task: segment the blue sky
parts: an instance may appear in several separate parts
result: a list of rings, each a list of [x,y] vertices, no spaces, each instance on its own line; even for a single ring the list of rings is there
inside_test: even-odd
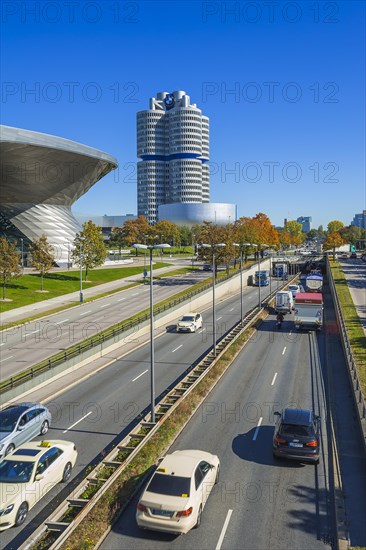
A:
[[[365,3],[361,1],[315,2],[311,1],[277,2],[120,1],[116,0],[67,2],[46,0],[39,2],[2,2],[2,72],[1,123],[57,135],[89,145],[114,155],[119,161],[119,172],[108,175],[75,203],[73,210],[82,214],[117,215],[136,212],[136,112],[148,107],[148,99],[159,91],[185,90],[210,119],[211,201],[233,202],[238,205],[238,215],[254,216],[259,211],[265,212],[276,225],[282,225],[284,217],[312,216],[314,227],[338,218],[348,225],[355,214],[365,208]]]

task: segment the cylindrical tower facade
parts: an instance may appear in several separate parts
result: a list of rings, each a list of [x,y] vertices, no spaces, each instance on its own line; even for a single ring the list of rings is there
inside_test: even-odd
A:
[[[190,97],[183,91],[177,91],[172,93],[164,92],[159,92],[156,98],[150,98],[150,109],[137,113],[137,154],[142,159],[138,164],[137,177],[138,187],[138,215],[144,215],[153,224],[157,219],[159,205],[173,203],[200,203],[209,201],[209,167],[207,163],[209,159],[209,120],[196,105],[190,103]]]

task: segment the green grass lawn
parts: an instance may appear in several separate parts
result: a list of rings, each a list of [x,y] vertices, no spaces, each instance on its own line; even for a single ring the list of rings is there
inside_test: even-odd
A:
[[[359,378],[363,393],[366,395],[366,364],[365,360],[366,338],[349,290],[344,274],[338,262],[330,261],[333,276],[340,305],[345,322],[347,331],[356,365]]]
[[[64,272],[52,272],[45,276],[43,287],[48,292],[44,293],[37,292],[41,287],[41,280],[39,274],[26,274],[17,279],[11,281],[6,288],[6,298],[13,300],[10,302],[0,302],[0,312],[4,312],[16,308],[77,291],[80,289],[79,271],[66,271]],[[107,269],[97,269],[89,271],[88,276],[88,282],[83,281],[83,289],[100,285],[104,283],[144,273],[144,266],[138,267],[119,267]],[[171,264],[163,262],[156,262],[153,269],[157,269],[171,265]],[[1,293],[2,298],[2,289],[0,289]],[[83,275],[85,278],[85,271]]]

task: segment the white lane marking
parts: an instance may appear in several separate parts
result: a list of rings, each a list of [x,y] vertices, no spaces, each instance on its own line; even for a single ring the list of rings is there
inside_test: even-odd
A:
[[[277,377],[277,373],[278,375],[277,371],[274,376],[272,381],[271,386],[273,386]]]
[[[5,343],[1,343],[0,346],[6,345],[5,344]]]
[[[184,345],[181,345],[179,346],[173,350],[172,349],[172,353],[173,353],[182,347]]]
[[[92,411],[91,411],[85,415],[73,424],[70,427],[63,431],[63,433],[65,433],[69,430],[71,429],[91,414],[92,414]]]
[[[229,508],[223,527],[215,550],[221,550],[221,548],[227,529],[233,510]]]
[[[106,307],[110,305],[110,303],[105,304],[100,306],[102,308]]]
[[[118,299],[117,302],[120,302],[126,299],[124,298],[120,298],[122,299]]]
[[[146,292],[150,290],[150,289],[151,288],[147,288],[142,291]]]
[[[290,336],[292,333],[292,331],[290,331],[289,334]]]
[[[202,329],[198,332],[199,334],[205,331],[207,329],[204,328]]]
[[[147,372],[148,372],[148,369],[147,369],[135,378],[131,381],[133,382],[135,381]]]
[[[105,318],[105,316],[103,316],[96,319],[93,319],[93,322],[98,322]]]
[[[257,437],[259,430],[260,427],[263,419],[261,416],[259,420],[252,440],[255,441]]]
[[[133,297],[138,295],[140,293],[135,293],[131,295]]]
[[[234,308],[232,308],[229,310],[230,312],[234,310]]]
[[[61,324],[67,321],[69,321],[69,319],[66,319],[62,320],[53,324],[57,325]]]
[[[284,355],[286,351],[286,345],[283,350],[282,355]]]
[[[32,334],[40,332],[40,330],[35,330],[37,331],[33,331],[29,333],[25,334],[25,338],[26,337]]]
[[[9,359],[14,357],[15,356],[11,356],[1,359],[1,361],[5,361]]]
[[[217,318],[216,321],[220,320],[222,317],[223,316],[221,316]]]
[[[85,312],[80,314],[80,316],[87,315],[85,314],[91,313],[91,310],[89,310]]]

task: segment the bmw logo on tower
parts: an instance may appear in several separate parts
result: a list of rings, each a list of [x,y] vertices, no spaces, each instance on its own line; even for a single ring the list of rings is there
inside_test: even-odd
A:
[[[168,110],[174,107],[175,101],[174,96],[173,94],[169,94],[165,97],[164,102],[166,110]]]

